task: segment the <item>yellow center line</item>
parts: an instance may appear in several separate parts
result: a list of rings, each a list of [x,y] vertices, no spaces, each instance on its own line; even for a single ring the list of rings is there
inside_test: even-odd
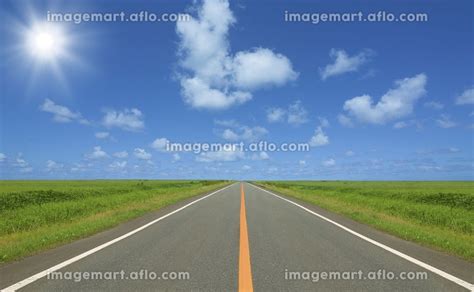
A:
[[[253,291],[253,286],[251,270],[250,256],[248,235],[246,215],[245,200],[245,196],[243,184],[241,182],[241,198],[240,221],[240,241],[239,264],[239,278],[238,291]]]

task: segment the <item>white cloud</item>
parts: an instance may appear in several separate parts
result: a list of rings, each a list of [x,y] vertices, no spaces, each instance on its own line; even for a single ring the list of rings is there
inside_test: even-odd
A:
[[[0,162],[2,162],[6,160],[6,155],[4,153],[0,153]]]
[[[49,172],[56,171],[62,169],[63,169],[64,165],[56,162],[52,160],[48,160],[46,163],[46,171]]]
[[[323,146],[329,144],[329,138],[324,132],[322,126],[318,126],[316,130],[315,129],[315,133],[311,138],[309,142],[310,146],[313,147]]]
[[[439,127],[444,128],[451,128],[457,126],[457,123],[453,121],[452,120],[449,115],[443,114],[441,114],[439,118],[436,121]]]
[[[298,74],[293,71],[291,62],[288,58],[280,54],[274,54],[271,50],[263,48],[257,48],[250,51],[238,52],[233,61],[235,80],[234,79],[235,84],[238,88],[251,89],[272,85],[279,86],[283,85],[290,80],[293,80],[297,78]]]
[[[324,68],[320,68],[320,74],[323,81],[329,77],[339,75],[344,73],[357,71],[360,67],[362,65],[368,61],[373,54],[372,50],[365,50],[354,56],[350,56],[343,50],[331,49],[330,53],[330,57],[334,60],[334,63],[328,65]]]
[[[127,158],[128,156],[128,152],[126,151],[118,151],[120,152],[115,152],[113,155],[114,157],[124,159],[122,158]]]
[[[96,132],[95,135],[96,138],[101,139],[105,139],[109,137],[110,137],[110,133],[108,132]]]
[[[231,128],[224,129],[221,134],[222,138],[229,141],[245,141],[254,142],[259,140],[269,132],[263,127],[259,126],[250,127],[245,125],[241,125],[235,121],[216,121],[215,123],[219,125],[225,125]]]
[[[335,165],[336,163],[337,162],[333,159],[329,159],[322,162],[322,164],[323,166],[330,167]]]
[[[289,124],[298,125],[308,122],[308,118],[307,116],[308,114],[305,108],[302,106],[300,101],[296,101],[295,103],[289,106],[288,111],[288,116],[287,120]]]
[[[158,151],[165,152],[167,145],[171,142],[166,138],[158,138],[154,140],[151,145],[152,148]]]
[[[288,109],[276,108],[269,108],[267,111],[267,121],[271,123],[276,122],[281,122],[285,120],[290,124],[295,125],[299,125],[308,122],[308,113],[306,109],[302,106],[301,101],[298,100],[288,106]]]
[[[18,168],[21,173],[29,173],[33,171],[33,169],[30,165],[23,157],[22,153],[19,153],[17,156],[13,165]]]
[[[226,140],[235,141],[239,140],[239,135],[234,132],[233,130],[229,129],[225,129],[222,134],[222,138]]]
[[[380,101],[374,104],[371,96],[367,95],[358,96],[346,101],[344,104],[344,109],[352,116],[361,122],[376,124],[383,124],[387,122],[407,116],[413,112],[414,105],[418,99],[422,97],[426,92],[425,87],[427,79],[426,74],[419,74],[413,77],[395,81],[396,87],[391,89],[381,97]]]
[[[182,91],[185,101],[193,107],[198,108],[215,109],[225,109],[233,105],[241,104],[251,99],[252,95],[248,92],[240,91],[225,92],[211,87],[203,80],[197,77],[181,80]]]
[[[353,127],[354,125],[354,124],[351,119],[347,116],[343,114],[339,114],[337,118],[338,118],[338,121],[342,126],[347,127]]]
[[[473,87],[464,91],[461,95],[456,98],[456,104],[459,105],[470,104],[474,104],[474,85]]]
[[[306,161],[304,160],[299,160],[299,165],[301,166],[305,166],[306,165]]]
[[[141,131],[144,127],[143,115],[141,111],[135,108],[131,109],[125,109],[122,111],[110,110],[106,110],[103,119],[103,125],[109,128],[116,127],[124,130],[131,131]]]
[[[212,152],[208,152],[200,153],[196,158],[197,161],[202,162],[220,162],[218,161],[225,162],[234,161],[239,159],[243,159],[245,157],[244,153],[240,150],[236,149],[227,150],[223,150]]]
[[[141,148],[135,148],[133,153],[136,158],[143,160],[150,160],[152,156],[151,154],[147,152],[143,149]]]
[[[431,101],[424,103],[424,106],[428,108],[436,110],[440,110],[444,108],[444,105],[442,103],[435,101]]]
[[[64,106],[56,104],[50,99],[46,99],[40,107],[40,111],[47,112],[53,114],[53,121],[61,123],[66,123],[76,121],[82,124],[90,124],[87,120],[82,117],[81,113],[72,111],[68,108]]]
[[[106,152],[102,150],[101,146],[95,146],[92,152],[88,154],[86,154],[86,158],[89,159],[93,159],[91,160],[97,159],[101,159],[106,158],[109,156]]]
[[[75,163],[73,167],[70,168],[71,172],[83,172],[87,171],[91,166],[92,168],[92,164],[88,163],[89,164],[79,163]]]
[[[127,165],[127,161],[115,161],[108,165],[108,169],[111,171],[116,172],[123,172],[125,169]]]
[[[228,37],[229,27],[236,22],[227,0],[204,0],[201,7],[194,7],[197,12],[197,17],[192,17],[189,21],[177,23],[176,30],[180,40],[179,49],[180,65],[186,71],[179,75],[184,101],[195,108],[216,109],[223,109],[249,101],[252,97],[251,91],[261,87],[282,85],[297,77],[297,73],[293,71],[291,63],[285,56],[275,53],[268,49],[262,48],[256,48],[249,51],[241,51],[232,56]]]
[[[349,157],[353,156],[356,154],[351,150],[349,150],[345,152],[345,155]]]
[[[417,130],[421,130],[423,127],[423,123],[417,120],[413,119],[411,120],[403,121],[399,121],[393,124],[393,128],[398,130],[401,129],[414,126],[415,128],[416,126]]]
[[[329,138],[325,133],[323,129],[323,128],[328,127],[329,127],[329,122],[326,118],[322,117],[318,117],[319,122],[319,126],[316,128],[315,133],[311,138],[309,142],[310,146],[312,147],[316,147],[323,146],[329,144]]]
[[[285,110],[281,108],[271,108],[267,110],[267,121],[271,123],[276,122],[280,122],[284,120],[286,114],[286,110]]]

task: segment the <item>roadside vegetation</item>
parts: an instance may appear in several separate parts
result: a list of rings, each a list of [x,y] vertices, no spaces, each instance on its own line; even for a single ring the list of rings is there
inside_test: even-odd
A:
[[[120,223],[191,197],[220,188],[229,183],[225,181],[166,181],[144,180],[96,180],[92,181],[0,181],[0,262],[7,262],[62,244],[93,234],[116,225]]]
[[[266,188],[319,206],[326,209],[349,217],[359,222],[364,223],[404,239],[416,242],[426,246],[456,255],[470,261],[474,261],[474,182],[374,182],[340,181],[285,181],[273,182],[268,181],[257,183]]]

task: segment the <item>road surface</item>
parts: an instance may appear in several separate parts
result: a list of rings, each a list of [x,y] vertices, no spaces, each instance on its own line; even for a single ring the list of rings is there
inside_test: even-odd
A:
[[[31,291],[89,291],[186,290],[217,291],[251,290],[260,291],[466,291],[472,289],[473,275],[473,264],[400,240],[312,206],[286,199],[247,183],[236,183],[224,189],[160,212],[140,223],[140,229],[135,226],[124,227],[30,258],[0,267],[0,287],[12,290]],[[49,268],[64,279],[51,279],[51,275],[46,276]],[[419,277],[412,280],[402,280],[401,277]],[[97,279],[88,279],[94,272]]]

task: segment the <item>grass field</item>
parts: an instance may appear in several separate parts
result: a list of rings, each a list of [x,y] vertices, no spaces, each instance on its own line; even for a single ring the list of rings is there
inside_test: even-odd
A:
[[[346,216],[407,240],[411,241],[459,256],[470,261],[474,261],[474,182],[367,182],[333,181],[309,182],[301,181],[295,182],[285,181],[277,182],[259,182],[258,184],[267,188],[295,198],[315,204],[321,207]]]
[[[196,181],[110,180],[98,180],[96,181],[0,181],[0,262],[7,262],[25,256],[96,233],[125,221],[199,194],[223,187],[229,182],[221,181]]]

